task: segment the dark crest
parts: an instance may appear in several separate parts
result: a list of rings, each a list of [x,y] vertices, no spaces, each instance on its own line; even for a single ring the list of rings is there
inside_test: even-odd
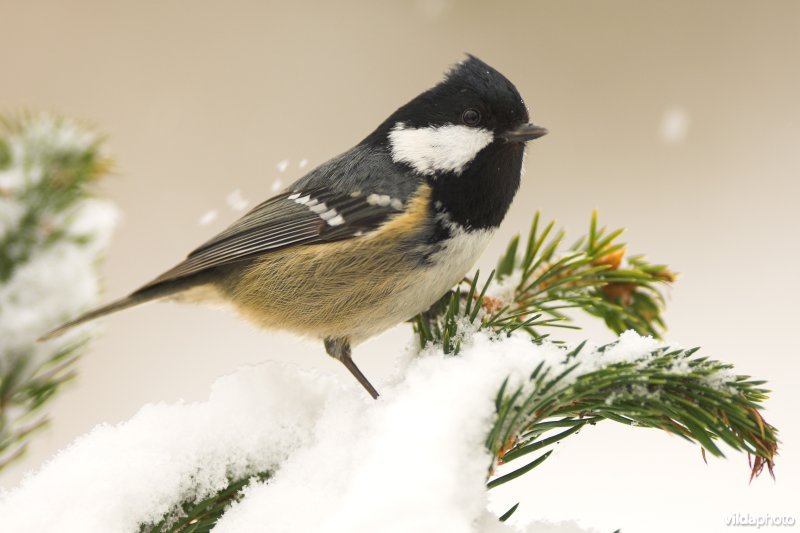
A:
[[[440,83],[416,97],[393,113],[366,141],[374,141],[385,135],[396,123],[402,122],[408,127],[424,127],[451,124],[461,124],[464,111],[468,109],[476,109],[481,114],[481,121],[478,126],[496,132],[504,131],[529,121],[528,111],[516,87],[501,73],[475,56],[468,55],[467,59],[453,66]]]

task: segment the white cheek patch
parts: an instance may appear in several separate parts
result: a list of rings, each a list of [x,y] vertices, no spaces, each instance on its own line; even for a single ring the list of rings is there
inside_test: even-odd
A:
[[[453,172],[459,175],[468,163],[474,159],[480,151],[494,140],[493,134],[488,130],[460,125],[451,125],[421,128],[408,128],[402,123],[398,123],[389,134],[392,161],[410,164],[419,173],[429,175],[439,172]]]

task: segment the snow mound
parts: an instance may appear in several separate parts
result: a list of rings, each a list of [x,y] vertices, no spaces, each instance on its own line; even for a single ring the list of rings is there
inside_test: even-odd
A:
[[[101,425],[72,444],[16,489],[0,497],[3,530],[24,533],[102,531],[106,533],[139,531],[140,524],[157,522],[181,502],[203,499],[224,487],[230,479],[242,479],[269,470],[272,474],[267,481],[252,480],[240,501],[230,506],[213,531],[220,533],[323,531],[328,532],[512,532],[513,527],[501,523],[487,508],[486,476],[492,459],[483,444],[493,420],[495,395],[506,377],[511,387],[523,383],[542,359],[554,366],[563,364],[565,348],[547,344],[535,345],[523,334],[499,340],[480,332],[469,335],[459,356],[446,356],[433,346],[421,352],[389,383],[378,387],[383,396],[373,402],[359,386],[286,365],[269,363],[242,369],[217,381],[206,402],[148,405],[129,421],[115,426]],[[655,341],[628,332],[616,347],[601,356],[587,349],[584,363],[588,371],[597,367],[599,358],[609,363],[640,358],[655,347]],[[530,525],[526,531],[579,531],[575,525]]]

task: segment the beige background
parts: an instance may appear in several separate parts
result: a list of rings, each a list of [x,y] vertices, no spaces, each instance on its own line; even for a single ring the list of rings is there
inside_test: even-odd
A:
[[[500,234],[480,263],[490,266],[512,233],[525,228],[537,208],[578,235],[596,206],[607,224],[627,227],[631,249],[672,265],[683,275],[671,295],[668,317],[671,338],[737,364],[738,370],[769,379],[774,392],[767,415],[782,431],[784,447],[778,461],[777,484],[766,477],[748,486],[746,459],[738,454],[703,465],[697,448],[655,432],[611,426],[584,431],[508,497],[523,500],[519,515],[558,518],[581,517],[607,531],[724,531],[724,516],[734,512],[798,515],[798,428],[797,280],[800,111],[800,2],[502,1],[247,2],[243,1],[0,1],[0,111],[46,108],[89,121],[106,133],[119,170],[102,189],[125,213],[104,269],[109,299],[139,286],[239,215],[226,205],[226,196],[237,188],[252,203],[268,196],[277,177],[285,184],[303,174],[297,163],[305,157],[314,166],[358,141],[392,110],[431,84],[468,50],[511,77],[527,100],[534,119],[552,132],[529,148],[525,181]],[[168,305],[152,305],[107,319],[105,333],[80,364],[80,380],[53,404],[53,426],[37,440],[26,460],[0,477],[0,484],[9,486],[65,444],[98,423],[124,421],[146,402],[203,399],[213,379],[243,364],[270,359],[288,360],[350,377],[317,346],[283,334],[259,332],[223,312]],[[409,335],[403,326],[365,344],[355,355],[368,375],[383,376]],[[220,217],[204,227],[197,221],[212,208]],[[284,158],[290,165],[283,174],[275,166]]]

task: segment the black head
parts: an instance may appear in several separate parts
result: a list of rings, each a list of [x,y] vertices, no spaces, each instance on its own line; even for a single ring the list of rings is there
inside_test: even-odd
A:
[[[444,80],[397,110],[363,142],[387,146],[395,164],[405,165],[413,172],[426,177],[433,189],[434,199],[449,219],[468,229],[494,228],[501,222],[519,186],[525,142],[548,133],[545,129],[529,123],[528,110],[515,86],[501,73],[474,56],[469,57],[449,71]]]
[[[487,129],[499,138],[529,122],[528,110],[521,96],[514,85],[502,74],[475,56],[469,55],[467,59],[453,67],[441,82],[400,108],[385,121],[384,125],[391,127],[400,122],[411,128],[420,128],[434,126],[459,125]]]

